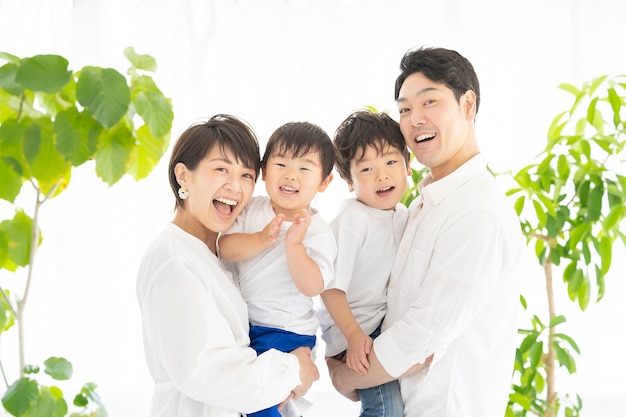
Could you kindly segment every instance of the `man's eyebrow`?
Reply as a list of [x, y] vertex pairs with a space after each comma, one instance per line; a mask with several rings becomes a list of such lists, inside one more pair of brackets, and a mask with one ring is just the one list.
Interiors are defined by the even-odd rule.
[[[435, 87], [425, 87], [414, 94], [414, 96], [418, 96], [430, 91], [437, 91], [439, 90]], [[397, 103], [399, 103], [407, 101], [407, 98], [405, 97], [400, 97], [397, 99]]]

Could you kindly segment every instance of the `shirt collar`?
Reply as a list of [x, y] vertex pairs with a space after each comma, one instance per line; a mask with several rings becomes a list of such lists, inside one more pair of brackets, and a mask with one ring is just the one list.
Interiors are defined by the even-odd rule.
[[429, 200], [435, 205], [438, 205], [443, 199], [461, 185], [477, 174], [484, 172], [486, 166], [486, 162], [483, 156], [479, 153], [466, 162], [450, 174], [439, 180], [433, 181], [430, 173], [419, 183], [418, 188], [419, 193], [423, 196], [425, 202]]

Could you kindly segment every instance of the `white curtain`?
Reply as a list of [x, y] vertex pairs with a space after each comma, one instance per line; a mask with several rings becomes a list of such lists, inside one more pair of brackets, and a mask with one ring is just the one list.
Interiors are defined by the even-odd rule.
[[[172, 142], [189, 124], [219, 112], [234, 113], [254, 125], [262, 144], [276, 127], [290, 120], [306, 120], [319, 124], [331, 134], [350, 111], [369, 105], [396, 115], [392, 88], [403, 52], [419, 44], [454, 48], [472, 61], [480, 78], [482, 99], [477, 121], [479, 145], [496, 171], [514, 171], [528, 164], [543, 149], [550, 120], [570, 105], [570, 98], [556, 88], [563, 81], [578, 85], [593, 77], [626, 73], [623, 28], [626, 4], [619, 0], [447, 0], [441, 1], [411, 0], [0, 0], [0, 50], [23, 57], [52, 53], [65, 56], [74, 70], [86, 65], [112, 67], [123, 73], [128, 67], [122, 52], [127, 45], [156, 58], [159, 67], [154, 80], [173, 101], [175, 115]], [[135, 297], [135, 272], [144, 249], [172, 215], [173, 201], [166, 177], [167, 154], [149, 178], [138, 183], [126, 178], [111, 188], [101, 183], [89, 163], [75, 171], [68, 190], [42, 207], [41, 224], [44, 240], [39, 252], [26, 320], [26, 362], [41, 364], [49, 355], [66, 356], [75, 366], [74, 384], [95, 381], [111, 416], [146, 415], [152, 386], [143, 359], [138, 308]], [[625, 293], [623, 250], [614, 257], [613, 271], [607, 279], [607, 297], [582, 315], [570, 305], [561, 287], [557, 309], [571, 319], [563, 328], [578, 341], [583, 352], [575, 378], [560, 378], [559, 390], [581, 393], [588, 413], [616, 417], [626, 406], [626, 367], [620, 358], [626, 339], [626, 311], [620, 295]], [[315, 405], [309, 416], [357, 413], [355, 406], [335, 393], [327, 380], [324, 362], [319, 360], [322, 377], [309, 394]], [[347, 188], [338, 175], [330, 188], [317, 198], [316, 205], [328, 220], [335, 214], [338, 199], [348, 196]], [[16, 330], [2, 336], [0, 347], [5, 368], [12, 381], [17, 376]], [[531, 264], [524, 285], [532, 304], [544, 305], [541, 270]], [[21, 292], [21, 278], [0, 270], [0, 283]], [[0, 220], [13, 215], [9, 206], [0, 200]], [[27, 194], [18, 201], [28, 213], [33, 205]]]

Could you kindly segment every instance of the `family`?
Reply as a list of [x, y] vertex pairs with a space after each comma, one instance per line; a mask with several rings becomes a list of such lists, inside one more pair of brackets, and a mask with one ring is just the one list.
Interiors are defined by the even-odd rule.
[[[150, 413], [151, 417], [302, 416], [311, 405], [304, 396], [320, 375], [313, 358], [319, 328], [326, 347], [325, 360], [334, 388], [348, 399], [361, 402], [361, 417], [502, 417], [506, 409], [516, 347], [519, 267], [524, 244], [518, 218], [487, 167], [476, 140], [475, 120], [480, 102], [479, 83], [472, 64], [455, 50], [422, 47], [410, 50], [403, 56], [394, 89], [399, 119], [362, 109], [351, 114], [339, 125], [332, 140], [324, 130], [309, 122], [289, 122], [274, 130], [262, 155], [253, 128], [235, 116], [220, 113], [183, 131], [173, 148], [167, 173], [175, 201], [175, 215], [145, 252], [137, 276], [137, 295], [141, 313], [146, 361], [155, 385]], [[333, 181], [333, 167], [354, 194], [330, 223], [326, 223], [310, 202]], [[418, 186], [419, 194], [408, 209], [400, 203], [411, 174], [409, 150], [430, 172]], [[252, 196], [260, 174], [267, 196]]]

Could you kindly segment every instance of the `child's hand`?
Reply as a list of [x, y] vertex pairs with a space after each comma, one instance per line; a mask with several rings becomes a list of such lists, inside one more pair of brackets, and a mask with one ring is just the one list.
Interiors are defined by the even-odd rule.
[[348, 338], [348, 346], [345, 360], [348, 367], [359, 374], [364, 375], [366, 374], [369, 367], [369, 363], [366, 356], [371, 352], [373, 344], [372, 340], [369, 336], [362, 332], [353, 335]]
[[264, 247], [268, 248], [272, 246], [276, 241], [280, 233], [281, 227], [284, 220], [284, 214], [278, 214], [267, 224], [261, 232], [259, 236], [262, 242]]
[[312, 217], [310, 211], [307, 209], [302, 209], [296, 214], [294, 218], [293, 223], [286, 232], [285, 241], [286, 244], [295, 243], [301, 243], [305, 236]]

